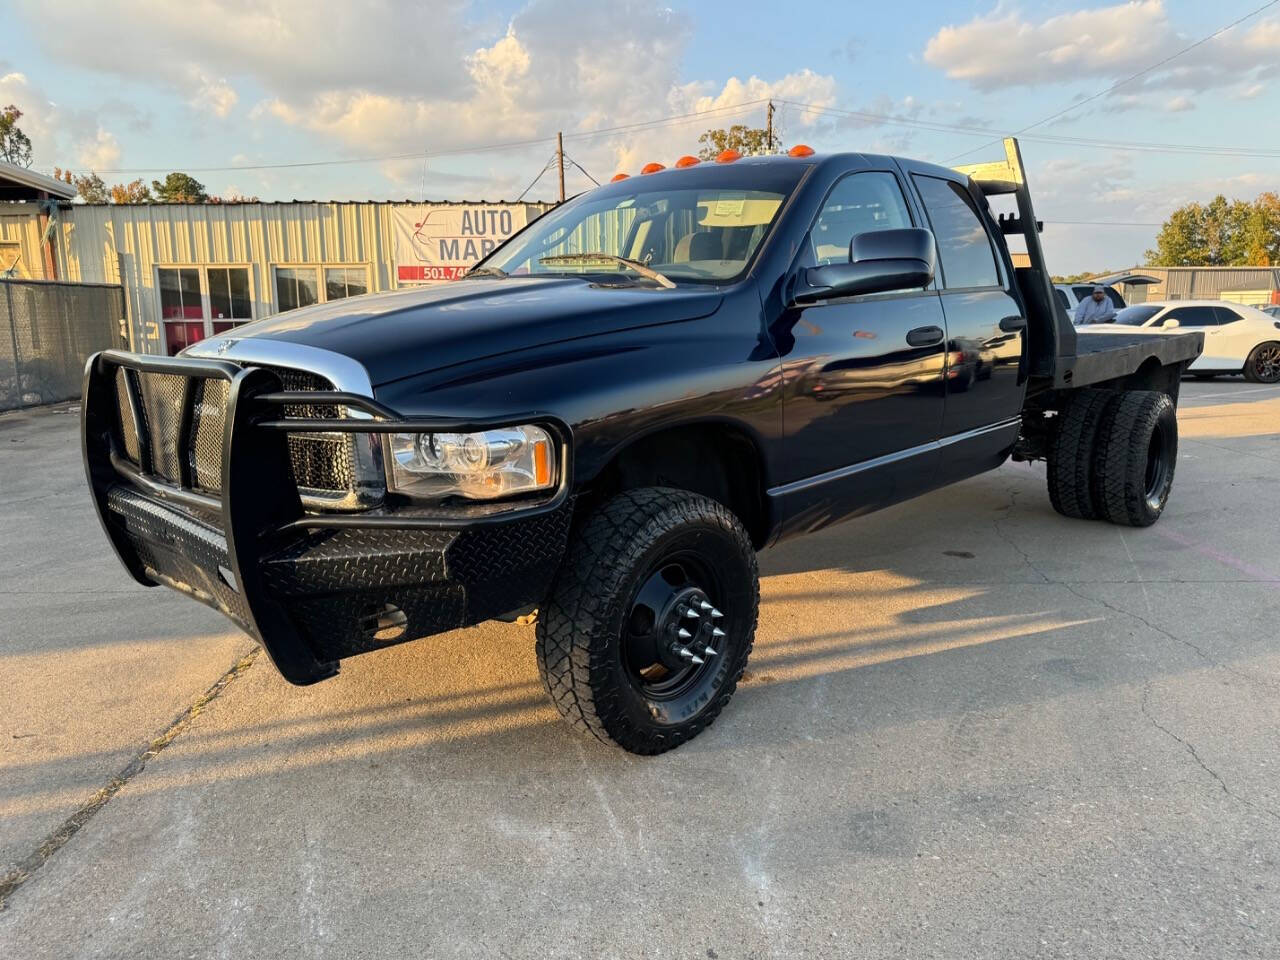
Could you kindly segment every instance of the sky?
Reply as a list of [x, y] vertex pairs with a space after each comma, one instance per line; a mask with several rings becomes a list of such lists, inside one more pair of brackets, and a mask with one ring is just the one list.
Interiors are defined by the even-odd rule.
[[[108, 184], [187, 170], [219, 196], [257, 196], [264, 200], [516, 199], [553, 155], [555, 132], [564, 131], [570, 194], [614, 174], [697, 151], [700, 132], [736, 122], [763, 126], [766, 100], [773, 99], [783, 144], [806, 143], [821, 151], [870, 151], [956, 164], [1000, 157], [994, 138], [1067, 111], [1026, 131], [1022, 145], [1050, 268], [1060, 274], [1141, 264], [1163, 217], [1180, 204], [1221, 194], [1244, 200], [1280, 187], [1280, 3], [1109, 93], [1094, 96], [1263, 6], [1264, 0], [1145, 0], [1108, 4], [919, 0], [895, 4], [813, 0], [800, 4], [747, 0], [533, 0], [497, 3], [394, 0], [83, 0], [77, 3], [7, 0], [0, 38], [0, 105], [19, 105], [38, 169], [95, 170]], [[555, 197], [554, 170], [527, 192], [529, 200]]]

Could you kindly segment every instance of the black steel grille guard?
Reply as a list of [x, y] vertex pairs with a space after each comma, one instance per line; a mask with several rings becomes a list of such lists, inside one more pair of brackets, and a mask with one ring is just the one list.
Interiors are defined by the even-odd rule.
[[[226, 540], [227, 572], [215, 571], [239, 597], [235, 612], [223, 610], [262, 644], [283, 676], [294, 684], [311, 684], [337, 673], [337, 662], [318, 658], [279, 599], [268, 578], [268, 558], [310, 530], [460, 530], [538, 517], [566, 507], [571, 487], [570, 429], [562, 421], [539, 412], [479, 419], [404, 417], [370, 397], [343, 391], [292, 391], [283, 389], [278, 372], [270, 368], [188, 356], [158, 357], [111, 350], [90, 356], [85, 369], [81, 413], [82, 455], [99, 522], [121, 563], [141, 585], [159, 584], [127, 533], [110, 519], [109, 496], [122, 486], [219, 527]], [[485, 504], [455, 511], [402, 505], [356, 513], [329, 514], [306, 511], [292, 476], [288, 434], [307, 433], [469, 432], [532, 423], [546, 428], [557, 441], [557, 485], [550, 498], [492, 506]], [[204, 387], [198, 381], [225, 380], [228, 393], [223, 420], [221, 489], [216, 495], [204, 490], [183, 456], [177, 484], [140, 467], [151, 462], [141, 429], [127, 451], [116, 438], [123, 420], [142, 421], [131, 391], [132, 417], [122, 417], [116, 383], [118, 371], [184, 377], [187, 394]], [[287, 417], [286, 408], [346, 407], [347, 417]], [[188, 412], [177, 430], [179, 450], [191, 446], [192, 417]], [[192, 409], [189, 394], [182, 410]]]

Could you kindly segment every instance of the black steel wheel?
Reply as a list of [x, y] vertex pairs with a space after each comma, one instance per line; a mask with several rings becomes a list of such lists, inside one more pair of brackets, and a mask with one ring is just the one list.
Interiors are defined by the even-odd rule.
[[745, 667], [753, 641], [758, 608], [758, 576], [754, 547], [738, 519], [724, 505], [687, 491], [647, 488], [623, 493], [596, 509], [579, 528], [548, 600], [541, 606], [537, 627], [537, 656], [544, 685], [560, 713], [573, 727], [637, 754], [656, 754], [677, 746], [703, 731], [727, 704]]
[[1255, 347], [1248, 356], [1243, 371], [1247, 380], [1259, 383], [1275, 383], [1280, 382], [1280, 342], [1266, 342]]

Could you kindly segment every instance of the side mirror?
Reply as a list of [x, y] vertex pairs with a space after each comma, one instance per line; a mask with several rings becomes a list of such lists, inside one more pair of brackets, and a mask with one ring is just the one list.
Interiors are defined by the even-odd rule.
[[1174, 329], [1180, 327], [1180, 321], [1175, 318], [1170, 318], [1163, 323], [1163, 329]]
[[850, 242], [849, 262], [810, 268], [805, 271], [806, 288], [796, 292], [795, 303], [810, 303], [833, 298], [892, 291], [924, 288], [933, 281], [936, 268], [936, 248], [932, 232], [923, 229], [907, 228], [866, 232], [855, 235]]

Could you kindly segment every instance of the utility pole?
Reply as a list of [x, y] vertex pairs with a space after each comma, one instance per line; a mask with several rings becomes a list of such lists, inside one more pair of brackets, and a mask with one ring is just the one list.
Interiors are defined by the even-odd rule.
[[767, 151], [771, 154], [774, 150], [773, 120], [774, 112], [774, 105], [771, 99], [767, 106], [767, 138], [766, 136]]
[[565, 199], [564, 155], [562, 131], [557, 133], [557, 158], [559, 189], [559, 200], [562, 204]]

